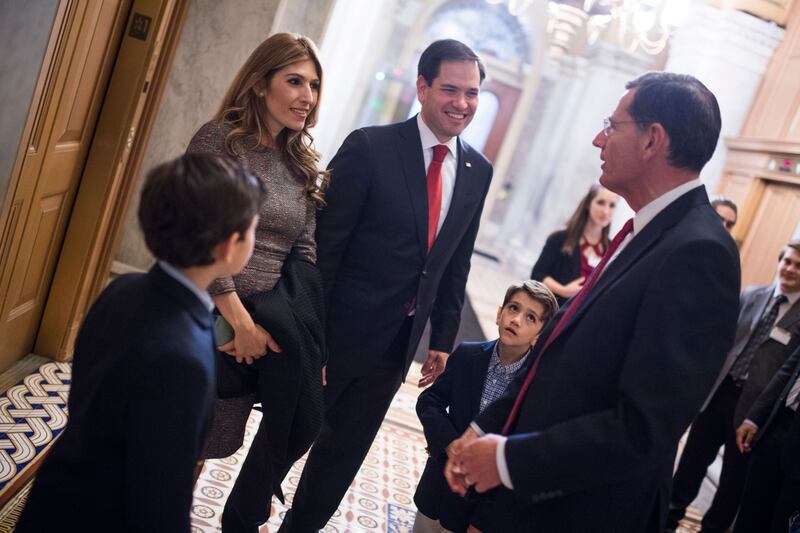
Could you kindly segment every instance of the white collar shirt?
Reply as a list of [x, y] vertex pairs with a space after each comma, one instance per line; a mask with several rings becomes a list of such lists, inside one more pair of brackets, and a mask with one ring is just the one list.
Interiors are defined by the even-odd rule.
[[776, 319], [776, 324], [797, 301], [800, 297], [800, 292], [784, 293], [780, 290], [780, 285], [776, 283], [773, 293], [773, 298], [783, 294], [788, 300], [780, 305]]
[[158, 260], [158, 264], [166, 274], [190, 290], [210, 312], [214, 310], [214, 304], [212, 299], [208, 292], [200, 289], [191, 281], [177, 269], [170, 264], [163, 260]]
[[641, 208], [635, 214], [633, 218], [633, 231], [627, 235], [608, 262], [606, 268], [614, 261], [636, 235], [642, 232], [646, 225], [651, 222], [654, 218], [672, 203], [686, 193], [703, 185], [699, 178], [684, 183], [676, 187], [656, 198]]

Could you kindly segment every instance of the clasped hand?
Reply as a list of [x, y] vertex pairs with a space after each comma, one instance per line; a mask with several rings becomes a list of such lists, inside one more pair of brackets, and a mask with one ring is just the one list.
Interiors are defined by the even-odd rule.
[[757, 427], [744, 421], [736, 430], [736, 438], [737, 446], [741, 454], [747, 453], [751, 451], [752, 442], [758, 430]]
[[476, 492], [483, 493], [502, 484], [496, 462], [496, 448], [502, 437], [491, 433], [480, 438], [472, 428], [468, 428], [462, 436], [451, 443], [447, 449], [448, 459], [444, 471], [445, 477], [451, 490], [464, 497], [470, 486], [474, 486]]
[[257, 359], [264, 356], [270, 350], [277, 353], [281, 353], [281, 348], [268, 332], [264, 328], [257, 324], [253, 323], [251, 327], [243, 327], [234, 331], [235, 335], [232, 340], [218, 347], [219, 350], [228, 354], [236, 358], [237, 363], [245, 362], [250, 365]]

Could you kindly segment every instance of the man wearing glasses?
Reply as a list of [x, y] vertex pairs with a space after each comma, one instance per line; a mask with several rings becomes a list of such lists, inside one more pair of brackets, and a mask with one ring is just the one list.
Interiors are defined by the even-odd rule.
[[733, 341], [738, 309], [740, 271], [736, 245], [720, 224], [698, 175], [715, 150], [721, 123], [716, 97], [700, 82], [691, 76], [653, 71], [630, 82], [617, 107], [593, 142], [601, 151], [601, 185], [622, 196], [636, 213], [612, 242], [603, 259], [583, 287], [550, 322], [531, 353], [532, 366], [509, 386], [507, 394], [480, 414], [454, 446], [457, 450], [445, 469], [450, 487], [463, 495], [472, 487], [480, 493], [497, 487], [496, 516], [490, 531], [584, 532], [589, 531], [652, 532], [663, 530], [677, 442], [701, 407], [721, 369]]
[[738, 218], [738, 212], [737, 205], [730, 199], [723, 197], [716, 197], [711, 200], [711, 205], [715, 210], [722, 222], [725, 229], [731, 234]]

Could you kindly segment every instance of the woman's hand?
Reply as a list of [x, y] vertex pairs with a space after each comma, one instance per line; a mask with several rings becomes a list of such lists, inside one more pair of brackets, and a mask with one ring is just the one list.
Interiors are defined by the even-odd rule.
[[278, 353], [282, 351], [278, 344], [264, 328], [254, 322], [252, 318], [242, 304], [236, 292], [228, 292], [214, 297], [215, 305], [234, 330], [234, 338], [229, 342], [219, 346], [218, 349], [236, 358], [238, 363], [246, 362], [248, 364], [252, 364], [254, 360], [264, 356], [268, 349]]
[[264, 328], [259, 325], [254, 323], [251, 319], [249, 324], [242, 324], [238, 329], [234, 328], [235, 336], [233, 340], [219, 347], [219, 349], [235, 357], [238, 363], [246, 362], [248, 364], [252, 364], [254, 360], [264, 356], [268, 349], [278, 353], [282, 351], [279, 346], [268, 332]]
[[565, 285], [563, 285], [550, 276], [546, 276], [542, 281], [545, 286], [558, 296], [565, 298], [569, 298], [578, 293], [581, 289], [585, 280], [585, 277], [580, 277]]
[[564, 292], [561, 296], [568, 298], [572, 297], [580, 291], [585, 281], [585, 277], [580, 277], [565, 285], [564, 284], [563, 291]]

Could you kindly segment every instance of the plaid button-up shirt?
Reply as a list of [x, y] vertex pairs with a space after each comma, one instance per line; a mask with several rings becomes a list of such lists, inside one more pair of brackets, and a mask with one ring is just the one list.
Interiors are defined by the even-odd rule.
[[519, 361], [506, 366], [502, 366], [497, 350], [499, 341], [496, 341], [490, 359], [484, 384], [479, 409], [480, 413], [487, 407], [501, 397], [510, 383], [521, 369], [530, 353], [530, 349]]

